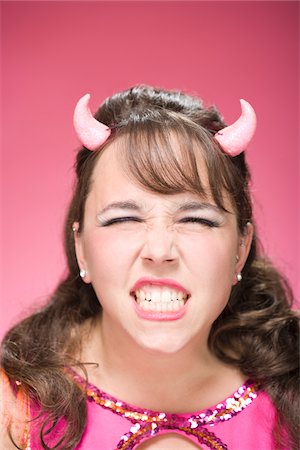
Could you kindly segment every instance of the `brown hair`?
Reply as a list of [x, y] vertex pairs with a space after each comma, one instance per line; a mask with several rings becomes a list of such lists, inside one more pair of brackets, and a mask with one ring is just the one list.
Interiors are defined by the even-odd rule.
[[[239, 230], [244, 233], [247, 222], [253, 222], [251, 201], [248, 188], [250, 177], [244, 154], [232, 158], [222, 152], [213, 135], [225, 126], [215, 107], [205, 108], [200, 100], [179, 92], [166, 91], [145, 86], [137, 86], [107, 99], [97, 112], [96, 118], [110, 127], [113, 131], [102, 151], [117, 139], [120, 143], [122, 160], [136, 181], [152, 191], [170, 195], [178, 192], [189, 191], [199, 193], [203, 196], [212, 195], [217, 205], [224, 209], [224, 193], [229, 195], [236, 213]], [[85, 201], [89, 192], [91, 179], [96, 162], [101, 155], [100, 151], [92, 152], [84, 148], [78, 152], [76, 168], [77, 180], [65, 225], [65, 246], [69, 271], [65, 280], [61, 282], [47, 305], [11, 329], [3, 340], [0, 363], [12, 381], [21, 381], [22, 387], [34, 402], [41, 406], [43, 424], [40, 428], [40, 440], [43, 448], [74, 448], [81, 438], [86, 424], [86, 408], [84, 394], [66, 375], [65, 368], [79, 366], [84, 370], [84, 361], [79, 362], [74, 359], [75, 350], [80, 344], [80, 333], [74, 331], [101, 313], [101, 306], [91, 285], [85, 284], [80, 278], [74, 247], [73, 222], [83, 223]], [[260, 382], [275, 404], [278, 414], [276, 429], [276, 448], [297, 448], [297, 422], [298, 418], [296, 397], [298, 369], [297, 347], [298, 343], [298, 323], [295, 314], [291, 309], [292, 297], [288, 284], [269, 262], [261, 256], [257, 248], [257, 240], [255, 234], [243, 274], [242, 282], [234, 286], [227, 306], [213, 325], [209, 340], [210, 348], [220, 359], [237, 367], [247, 376]], [[47, 428], [54, 427], [61, 417], [66, 421], [65, 433], [60, 442], [51, 447], [47, 446]], [[199, 176], [197, 165], [198, 153], [207, 168], [209, 187], [205, 186]], [[174, 137], [178, 148], [174, 151]]]

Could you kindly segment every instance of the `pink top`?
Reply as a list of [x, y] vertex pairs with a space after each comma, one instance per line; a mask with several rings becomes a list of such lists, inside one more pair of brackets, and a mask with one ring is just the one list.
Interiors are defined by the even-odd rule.
[[[272, 443], [272, 430], [275, 418], [275, 409], [266, 393], [259, 389], [258, 385], [249, 380], [228, 398], [211, 408], [191, 414], [170, 414], [137, 408], [113, 397], [91, 384], [87, 384], [88, 416], [87, 426], [80, 443], [76, 448], [82, 450], [100, 449], [105, 450], [129, 450], [136, 449], [140, 443], [155, 436], [170, 432], [184, 435], [189, 439], [198, 444], [201, 449], [230, 450], [270, 450], [274, 447]], [[40, 449], [35, 437], [31, 435], [31, 443], [27, 448], [34, 450]], [[72, 375], [80, 386], [85, 386], [85, 381], [78, 375]], [[52, 436], [48, 442], [53, 443], [58, 441]]]

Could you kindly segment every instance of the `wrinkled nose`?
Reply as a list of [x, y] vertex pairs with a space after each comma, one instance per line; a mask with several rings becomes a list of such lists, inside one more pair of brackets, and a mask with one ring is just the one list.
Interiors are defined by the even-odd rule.
[[178, 257], [177, 249], [174, 240], [174, 231], [166, 229], [166, 227], [160, 226], [156, 226], [147, 231], [146, 233], [144, 245], [141, 252], [141, 256], [144, 261], [146, 261], [158, 264], [169, 263], [177, 261]]

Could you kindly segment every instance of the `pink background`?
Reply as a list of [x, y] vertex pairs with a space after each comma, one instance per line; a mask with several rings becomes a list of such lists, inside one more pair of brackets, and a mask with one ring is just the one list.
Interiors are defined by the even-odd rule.
[[47, 298], [63, 274], [65, 265], [62, 249], [62, 226], [72, 184], [72, 166], [78, 143], [72, 128], [72, 112], [77, 99], [86, 92], [91, 92], [93, 111], [106, 96], [137, 83], [145, 83], [186, 90], [200, 95], [207, 104], [216, 103], [229, 123], [239, 116], [239, 98], [246, 98], [256, 107], [259, 123], [257, 133], [249, 149], [248, 155], [253, 173], [253, 190], [257, 220], [265, 249], [289, 278], [295, 290], [299, 292], [298, 276], [299, 270], [299, 93], [299, 2], [114, 2], [2, 2], [2, 72], [3, 116], [2, 189], [1, 223], [2, 227], [1, 308], [0, 334], [14, 322]]

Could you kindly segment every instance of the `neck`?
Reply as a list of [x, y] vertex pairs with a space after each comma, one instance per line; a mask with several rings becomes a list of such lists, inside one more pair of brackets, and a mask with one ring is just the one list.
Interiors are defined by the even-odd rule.
[[[102, 323], [92, 326], [91, 334], [86, 340], [87, 346], [83, 345], [83, 361], [98, 362], [98, 367], [87, 366], [90, 381], [105, 391], [123, 400], [140, 407], [168, 412], [187, 412], [208, 407], [221, 400], [241, 384], [243, 380], [238, 371], [227, 366], [217, 359], [209, 350], [207, 344], [207, 336], [203, 337], [202, 341], [198, 339], [173, 353], [154, 351], [140, 346], [128, 336], [116, 332]], [[215, 396], [215, 401], [211, 400], [211, 391]], [[218, 386], [222, 379], [222, 388]], [[226, 379], [230, 380], [229, 387]], [[174, 396], [174, 392], [181, 394]], [[237, 377], [232, 377], [235, 372]], [[225, 389], [224, 395], [221, 389]], [[195, 397], [195, 391], [199, 394]]]

